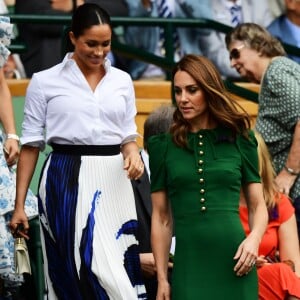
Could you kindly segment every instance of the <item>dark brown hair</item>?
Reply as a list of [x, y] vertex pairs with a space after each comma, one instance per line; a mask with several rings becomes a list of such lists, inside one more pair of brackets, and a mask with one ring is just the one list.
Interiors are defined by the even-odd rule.
[[110, 16], [103, 8], [94, 3], [85, 3], [85, 4], [78, 6], [74, 12], [72, 18], [71, 28], [70, 29], [73, 33], [75, 37], [76, 38], [77, 38], [82, 35], [83, 35], [85, 30], [90, 28], [95, 25], [99, 25], [106, 24], [110, 26], [111, 29], [112, 27]]
[[[89, 29], [95, 25], [108, 24], [112, 31], [112, 25], [110, 17], [106, 10], [94, 3], [85, 3], [77, 7], [73, 12], [71, 25], [68, 29], [68, 32], [71, 31], [73, 32], [75, 39], [84, 34], [85, 30]], [[64, 33], [66, 39], [65, 41], [65, 45], [62, 50], [63, 55], [68, 52], [74, 52], [74, 46], [70, 40], [69, 35]]]

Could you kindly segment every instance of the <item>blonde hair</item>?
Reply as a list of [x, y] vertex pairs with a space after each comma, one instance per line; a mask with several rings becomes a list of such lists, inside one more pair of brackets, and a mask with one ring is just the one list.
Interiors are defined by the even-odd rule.
[[257, 148], [259, 160], [259, 172], [261, 177], [264, 197], [268, 209], [274, 208], [279, 201], [280, 197], [277, 187], [274, 180], [276, 175], [272, 162], [271, 157], [266, 144], [263, 138], [258, 132], [254, 130], [254, 133], [257, 140], [258, 146]]
[[225, 40], [227, 48], [229, 48], [230, 44], [236, 41], [241, 41], [245, 44], [251, 49], [255, 50], [263, 56], [271, 58], [277, 56], [285, 56], [286, 53], [282, 45], [278, 39], [274, 37], [269, 33], [267, 29], [255, 23], [243, 23], [233, 28], [233, 29], [225, 35]]

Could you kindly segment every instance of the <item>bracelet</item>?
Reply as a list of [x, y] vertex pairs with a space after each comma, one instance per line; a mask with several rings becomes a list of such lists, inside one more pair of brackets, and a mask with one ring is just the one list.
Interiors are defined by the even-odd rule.
[[284, 169], [290, 174], [296, 176], [298, 176], [300, 173], [300, 172], [296, 172], [294, 169], [290, 168], [285, 165], [284, 164]]
[[6, 136], [6, 139], [13, 139], [17, 141], [20, 141], [19, 136], [15, 134], [11, 134], [9, 132]]

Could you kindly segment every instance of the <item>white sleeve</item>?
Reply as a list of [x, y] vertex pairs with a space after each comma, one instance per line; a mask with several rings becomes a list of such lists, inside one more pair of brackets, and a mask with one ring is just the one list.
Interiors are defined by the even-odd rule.
[[47, 103], [46, 99], [39, 82], [38, 78], [35, 73], [31, 80], [27, 89], [25, 100], [24, 113], [24, 118], [22, 126], [21, 144], [28, 144], [35, 145], [43, 149], [45, 145], [45, 139], [44, 135], [46, 115], [47, 107]]

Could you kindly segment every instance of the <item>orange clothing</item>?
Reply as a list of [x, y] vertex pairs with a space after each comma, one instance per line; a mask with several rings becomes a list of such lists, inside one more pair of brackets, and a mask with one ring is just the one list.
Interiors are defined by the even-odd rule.
[[[300, 278], [292, 271], [291, 267], [284, 263], [276, 263], [272, 264], [266, 265], [258, 269], [259, 291], [259, 300], [284, 300], [287, 295], [292, 295], [300, 298]], [[278, 205], [277, 212], [278, 218], [269, 221], [266, 231], [262, 239], [259, 249], [259, 256], [264, 256], [272, 254], [275, 255], [275, 252], [278, 250], [279, 242], [278, 230], [281, 224], [288, 220], [294, 214], [294, 208], [288, 198], [282, 194]], [[247, 235], [251, 232], [248, 223], [248, 211], [246, 206], [240, 206], [240, 216], [242, 224]]]

